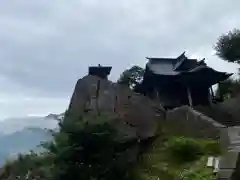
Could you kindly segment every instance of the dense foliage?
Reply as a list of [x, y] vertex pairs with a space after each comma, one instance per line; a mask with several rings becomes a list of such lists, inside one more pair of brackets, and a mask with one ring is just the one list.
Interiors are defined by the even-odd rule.
[[227, 33], [220, 36], [217, 43], [216, 43], [215, 47], [214, 47], [216, 51], [218, 56], [225, 60], [229, 62], [240, 63], [240, 30], [236, 29], [232, 30]]
[[144, 69], [138, 66], [134, 66], [126, 70], [121, 74], [119, 80], [118, 78], [118, 83], [127, 85], [128, 86], [131, 88], [133, 88], [137, 85], [142, 81], [144, 74], [145, 69], [144, 71]]
[[[97, 179], [98, 180], [104, 179], [105, 180], [119, 179], [120, 180], [128, 179], [130, 167], [130, 164], [128, 164], [126, 159], [121, 158], [124, 153], [129, 147], [123, 142], [118, 141], [116, 132], [110, 125], [106, 123], [102, 123], [92, 124], [84, 120], [84, 118], [78, 118], [73, 121], [70, 119], [65, 119], [66, 122], [62, 125], [61, 131], [54, 136], [54, 141], [48, 145], [48, 149], [50, 153], [54, 155], [54, 166], [52, 170], [53, 174], [53, 179], [58, 180], [72, 180], [76, 179], [91, 180]], [[101, 117], [99, 117], [93, 120], [99, 122]]]
[[240, 94], [240, 81], [239, 79], [233, 80], [235, 79], [228, 79], [218, 84], [218, 87], [216, 91], [216, 96], [219, 97], [224, 100], [234, 97]]

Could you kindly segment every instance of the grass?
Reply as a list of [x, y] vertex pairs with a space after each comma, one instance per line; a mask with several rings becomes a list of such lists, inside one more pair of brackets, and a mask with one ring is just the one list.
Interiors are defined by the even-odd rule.
[[149, 151], [143, 154], [136, 168], [136, 172], [140, 175], [138, 179], [147, 180], [157, 180], [158, 177], [161, 180], [173, 180], [177, 179], [188, 180], [212, 180], [217, 177], [215, 177], [211, 168], [206, 168], [207, 157], [210, 155], [219, 155], [221, 152], [220, 148], [217, 142], [210, 140], [198, 140], [190, 138], [180, 137], [170, 137], [166, 139], [158, 138], [153, 144]]

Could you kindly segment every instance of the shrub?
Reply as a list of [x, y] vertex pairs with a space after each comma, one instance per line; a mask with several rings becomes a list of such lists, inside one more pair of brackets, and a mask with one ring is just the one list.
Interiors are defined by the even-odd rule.
[[53, 178], [57, 180], [80, 179], [88, 180], [93, 179], [102, 179], [106, 180], [117, 179], [122, 180], [127, 179], [130, 173], [130, 165], [127, 164], [127, 159], [119, 158], [129, 148], [125, 144], [116, 140], [116, 131], [107, 123], [101, 123], [97, 124], [98, 119], [94, 120], [95, 124], [92, 124], [80, 118], [80, 119], [74, 121], [66, 119], [61, 128], [60, 132], [55, 134], [54, 138], [54, 142], [49, 144], [48, 147], [49, 153], [54, 155]]
[[166, 150], [171, 158], [180, 163], [185, 163], [192, 162], [199, 159], [201, 156], [208, 155], [214, 155], [216, 156], [222, 154], [220, 146], [216, 141], [210, 140], [202, 140], [190, 138], [182, 137], [172, 137], [165, 143], [166, 145]]
[[179, 137], [173, 137], [175, 138], [170, 138], [170, 139], [167, 143], [167, 148], [170, 156], [181, 163], [190, 162], [197, 160], [200, 156], [204, 154], [203, 149], [199, 142], [197, 140], [189, 138]]
[[212, 155], [216, 156], [222, 154], [222, 149], [220, 147], [219, 143], [215, 141], [211, 140], [205, 140], [207, 141], [202, 141], [203, 148], [206, 155]]

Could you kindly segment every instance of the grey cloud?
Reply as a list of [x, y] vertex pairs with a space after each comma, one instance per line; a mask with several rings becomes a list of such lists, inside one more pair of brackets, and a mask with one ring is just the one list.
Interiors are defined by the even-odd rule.
[[[0, 3], [0, 24], [2, 28], [0, 30], [0, 53], [1, 59], [0, 74], [8, 78], [11, 82], [42, 93], [50, 96], [54, 95], [62, 97], [71, 94], [72, 90], [77, 79], [86, 74], [88, 65], [92, 65], [100, 63], [113, 66], [112, 79], [116, 79], [121, 71], [133, 64], [137, 64], [144, 65], [146, 56], [176, 56], [186, 49], [189, 55], [194, 54], [207, 58], [211, 65], [221, 69], [218, 65], [219, 60], [211, 55], [212, 51], [212, 47], [220, 34], [235, 27], [239, 27], [240, 23], [237, 21], [240, 14], [237, 8], [239, 4], [238, 0], [226, 1], [222, 0], [218, 1], [215, 0], [210, 2], [206, 0], [200, 2], [192, 1], [179, 1], [175, 0], [161, 1], [154, 0], [148, 1], [127, 0], [119, 1], [106, 0], [101, 2], [92, 0], [78, 1], [77, 0], [61, 2], [56, 0], [50, 1], [45, 0], [36, 2], [28, 0], [19, 0], [14, 3], [6, 1]], [[227, 71], [231, 71], [235, 69], [231, 65], [227, 65]]]
[[51, 113], [56, 113], [56, 114], [64, 112], [67, 108], [69, 103], [69, 99], [67, 98], [48, 98], [50, 97], [45, 98], [41, 96], [40, 97], [34, 96], [25, 95], [10, 93], [9, 94], [5, 93], [5, 94], [1, 93], [0, 96], [0, 121], [7, 118], [14, 117], [24, 117], [29, 115], [34, 116], [45, 116]]

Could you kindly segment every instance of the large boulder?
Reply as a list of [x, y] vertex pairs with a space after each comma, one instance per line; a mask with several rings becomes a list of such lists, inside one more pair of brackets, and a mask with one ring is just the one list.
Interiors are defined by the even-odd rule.
[[78, 80], [73, 94], [71, 100], [69, 107], [69, 113], [75, 116], [81, 116], [83, 111], [92, 111], [92, 112], [109, 114], [109, 116], [114, 116], [119, 119], [129, 127], [135, 132], [137, 137], [141, 139], [146, 139], [155, 135], [157, 130], [157, 122], [163, 119], [164, 114], [164, 110], [160, 107], [160, 103], [154, 101], [142, 95], [136, 93], [126, 86], [117, 84], [110, 81], [106, 79], [102, 79], [95, 76], [88, 75]]
[[[141, 150], [143, 142], [146, 142], [156, 135], [159, 121], [164, 118], [164, 110], [160, 107], [160, 103], [155, 102], [144, 96], [136, 93], [126, 86], [117, 84], [107, 80], [108, 79], [102, 79], [95, 76], [88, 75], [78, 80], [70, 102], [67, 114], [77, 120], [77, 119], [84, 114], [84, 118], [79, 118], [79, 119], [83, 119], [90, 123], [97, 123], [95, 124], [107, 123], [116, 130], [118, 140], [131, 146], [125, 149], [127, 150], [118, 158], [123, 162], [120, 163], [130, 163], [135, 162]], [[66, 121], [68, 118], [65, 118], [65, 123]]]

